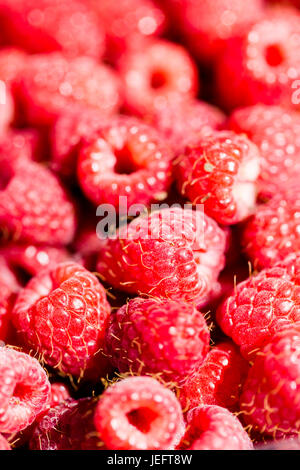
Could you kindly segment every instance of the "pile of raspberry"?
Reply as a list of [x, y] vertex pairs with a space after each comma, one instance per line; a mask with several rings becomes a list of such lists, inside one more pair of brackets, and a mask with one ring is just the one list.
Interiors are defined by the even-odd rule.
[[300, 1], [182, 0], [38, 0], [0, 0], [0, 450], [217, 450], [300, 449]]

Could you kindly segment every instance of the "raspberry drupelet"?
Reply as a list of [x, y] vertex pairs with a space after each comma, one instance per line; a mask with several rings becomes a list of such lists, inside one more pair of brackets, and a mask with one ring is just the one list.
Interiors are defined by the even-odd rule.
[[200, 211], [195, 211], [176, 207], [152, 212], [149, 216], [141, 216], [132, 221], [128, 226], [121, 227], [116, 237], [103, 240], [99, 252], [97, 269], [101, 277], [115, 287], [130, 293], [145, 294], [158, 297], [195, 302], [208, 294], [224, 265], [225, 260], [226, 238], [225, 233], [215, 222]]
[[172, 450], [179, 442], [184, 433], [185, 426], [180, 405], [174, 393], [162, 385], [156, 380], [149, 377], [142, 376], [127, 378], [112, 385], [101, 395], [94, 417], [95, 426], [108, 449], [115, 450]]
[[83, 378], [95, 380], [108, 371], [107, 362], [100, 352], [104, 345], [104, 337], [110, 311], [110, 307], [106, 299], [106, 292], [95, 276], [76, 263], [67, 262], [58, 265], [52, 269], [44, 270], [34, 277], [20, 293], [15, 304], [13, 312], [13, 322], [22, 343], [27, 349], [31, 349], [39, 354], [46, 364], [65, 374], [70, 374], [79, 379]]

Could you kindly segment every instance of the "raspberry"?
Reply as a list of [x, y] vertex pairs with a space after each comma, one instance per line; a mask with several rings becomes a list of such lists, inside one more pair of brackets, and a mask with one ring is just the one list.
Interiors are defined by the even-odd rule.
[[184, 422], [180, 406], [174, 394], [154, 379], [149, 377], [140, 376], [128, 378], [116, 383], [108, 388], [100, 398], [94, 417], [95, 425], [107, 448], [114, 450], [165, 450], [174, 449], [184, 432]]
[[290, 183], [299, 181], [300, 173], [300, 142], [299, 138], [300, 126], [300, 118], [298, 113], [276, 106], [259, 105], [254, 106], [234, 111], [229, 120], [228, 127], [236, 133], [245, 133], [258, 147], [261, 154], [261, 168], [258, 182], [260, 197], [265, 198], [272, 196], [285, 189]]
[[42, 270], [46, 268], [50, 269], [54, 268], [57, 264], [70, 260], [70, 254], [65, 249], [48, 246], [38, 246], [27, 244], [20, 245], [22, 244], [11, 243], [6, 245], [3, 247], [0, 246], [0, 256], [3, 256], [6, 260], [11, 268], [19, 274], [26, 276], [34, 276]]
[[39, 126], [44, 125], [51, 125], [58, 116], [68, 108], [76, 108], [80, 114], [82, 108], [89, 107], [100, 110], [104, 115], [110, 115], [118, 109], [120, 99], [119, 88], [119, 81], [112, 69], [105, 65], [97, 63], [89, 57], [80, 57], [70, 60], [58, 53], [31, 56], [18, 86], [18, 92], [28, 123]]
[[299, 254], [294, 254], [270, 268], [263, 270], [256, 276], [252, 277], [236, 286], [234, 294], [225, 301], [220, 307], [217, 314], [217, 320], [224, 332], [240, 347], [242, 355], [247, 358], [252, 358], [261, 349], [262, 345], [280, 329], [300, 320], [300, 259]]
[[98, 436], [94, 426], [93, 419], [94, 412], [97, 401], [92, 398], [84, 398], [77, 401], [73, 400], [69, 400], [49, 410], [48, 412], [37, 424], [30, 441], [30, 450], [99, 450], [103, 448], [103, 444]]
[[60, 174], [62, 177], [70, 179], [76, 176], [77, 161], [80, 145], [83, 139], [87, 139], [93, 136], [93, 134], [107, 124], [107, 120], [100, 111], [94, 109], [86, 108], [80, 112], [68, 110], [62, 113], [55, 123], [51, 132], [52, 152], [51, 166], [54, 171]]
[[94, 138], [82, 145], [80, 152], [78, 164], [78, 176], [79, 182], [86, 196], [97, 205], [106, 203], [112, 204], [118, 211], [120, 196], [127, 197], [127, 208], [136, 203], [147, 204], [152, 201], [158, 201], [166, 197], [171, 181], [172, 166], [171, 161], [173, 155], [169, 147], [154, 129], [133, 118], [123, 117], [118, 117], [100, 131]]
[[208, 405], [203, 405], [190, 410], [187, 415], [187, 430], [180, 447], [181, 449], [198, 450], [250, 450], [254, 448], [249, 437], [239, 421], [233, 414], [226, 409], [218, 406]]
[[173, 208], [153, 212], [147, 217], [140, 216], [134, 220], [127, 226], [120, 229], [117, 238], [111, 238], [103, 241], [98, 260], [97, 269], [102, 277], [113, 286], [131, 293], [143, 293], [158, 297], [164, 297], [174, 300], [194, 301], [206, 295], [212, 286], [224, 264], [224, 254], [226, 243], [225, 233], [217, 225], [214, 221], [199, 211], [195, 212], [189, 209]]
[[217, 0], [213, 2], [209, 0], [164, 0], [169, 8], [174, 19], [179, 26], [189, 47], [198, 58], [203, 61], [211, 64], [216, 62], [226, 46], [228, 40], [233, 37], [242, 35], [249, 25], [262, 17], [264, 12], [264, 4], [263, 0], [254, 0], [246, 4], [237, 0]]
[[271, 267], [277, 262], [284, 260], [290, 254], [294, 252], [300, 251], [300, 240], [299, 236], [300, 228], [300, 196], [297, 190], [289, 190], [284, 193], [280, 193], [272, 198], [269, 202], [258, 207], [257, 211], [247, 222], [242, 237], [242, 242], [246, 253], [255, 268], [262, 269]]
[[94, 8], [98, 15], [101, 26], [105, 29], [107, 42], [107, 49], [106, 54], [111, 62], [116, 62], [121, 56], [125, 52], [130, 48], [135, 47], [135, 44], [139, 44], [143, 38], [155, 36], [164, 30], [165, 22], [165, 17], [158, 5], [154, 4], [152, 0], [119, 0], [117, 3], [110, 0], [89, 0], [89, 2]]
[[166, 381], [173, 382], [183, 379], [193, 371], [198, 363], [202, 362], [208, 352], [210, 335], [203, 315], [190, 305], [169, 300], [135, 298], [119, 309], [116, 314], [112, 315], [106, 337], [106, 351], [114, 366], [121, 372], [137, 372], [142, 375], [155, 374]]
[[211, 349], [204, 361], [193, 373], [189, 375], [181, 386], [179, 399], [182, 405], [183, 409], [188, 410], [200, 405], [217, 405], [237, 412], [242, 386], [247, 376], [249, 367], [247, 361], [241, 356], [237, 347], [232, 343], [228, 341], [219, 344]]
[[241, 399], [241, 409], [245, 422], [255, 431], [271, 435], [276, 439], [287, 437], [294, 435], [299, 436], [300, 426], [300, 404], [299, 400], [300, 388], [299, 380], [300, 368], [300, 324], [298, 323], [289, 328], [274, 335], [256, 358], [253, 366], [250, 370]]
[[47, 408], [50, 400], [50, 385], [46, 373], [40, 365], [37, 360], [26, 354], [2, 346], [0, 349], [0, 396], [1, 401], [0, 420], [0, 429], [1, 433], [9, 434], [18, 432], [30, 425], [35, 419], [37, 415]]
[[104, 33], [98, 22], [97, 17], [93, 11], [86, 6], [83, 2], [75, 0], [39, 0], [38, 6], [35, 0], [0, 0], [0, 17], [2, 32], [7, 43], [21, 47], [32, 53], [43, 52], [49, 52], [60, 50], [69, 56], [88, 55], [98, 58], [104, 53]]
[[217, 129], [223, 124], [225, 117], [222, 112], [218, 109], [205, 102], [194, 100], [180, 101], [171, 101], [161, 109], [154, 109], [152, 115], [148, 118], [152, 125], [160, 131], [172, 146], [176, 153], [184, 152], [185, 145], [193, 139], [205, 136], [211, 133], [213, 129]]
[[229, 109], [240, 106], [253, 105], [259, 103], [270, 105], [280, 105], [297, 108], [293, 95], [293, 84], [300, 74], [300, 16], [298, 11], [294, 9], [285, 9], [281, 7], [271, 11], [249, 29], [243, 37], [228, 41], [226, 50], [217, 65], [216, 74], [218, 92], [223, 105]]
[[11, 448], [7, 440], [1, 435], [0, 436], [0, 450], [11, 450]]
[[68, 389], [67, 386], [62, 383], [55, 383], [51, 384], [51, 392], [50, 407], [52, 408], [64, 402], [70, 398], [70, 394]]
[[106, 298], [105, 291], [95, 276], [79, 265], [70, 262], [60, 264], [51, 270], [44, 270], [30, 280], [18, 297], [13, 310], [13, 323], [24, 346], [35, 351], [40, 354], [45, 362], [65, 374], [70, 374], [80, 378], [98, 377], [107, 367], [106, 362], [101, 356], [99, 351], [103, 346], [105, 331], [110, 312], [110, 308]]
[[185, 99], [196, 96], [198, 88], [198, 80], [196, 67], [188, 53], [182, 46], [162, 40], [154, 40], [146, 43], [140, 50], [128, 52], [122, 59], [119, 66], [120, 73], [124, 83], [125, 91], [125, 100], [127, 108], [135, 114], [142, 116], [152, 111], [156, 108], [160, 109], [170, 101], [180, 98]]
[[259, 172], [260, 155], [256, 146], [243, 136], [238, 136], [231, 132], [224, 131], [218, 133], [214, 133], [199, 141], [187, 145], [184, 153], [177, 162], [178, 185], [182, 195], [188, 198], [194, 204], [204, 204], [205, 212], [219, 223], [225, 224], [234, 224], [248, 217], [255, 207], [256, 197], [256, 182]]
[[21, 242], [38, 243], [45, 243], [51, 245], [65, 245], [72, 241], [75, 229], [75, 211], [73, 205], [59, 181], [49, 170], [36, 163], [22, 162], [16, 164], [7, 161], [1, 164], [4, 171], [0, 176], [0, 226]]

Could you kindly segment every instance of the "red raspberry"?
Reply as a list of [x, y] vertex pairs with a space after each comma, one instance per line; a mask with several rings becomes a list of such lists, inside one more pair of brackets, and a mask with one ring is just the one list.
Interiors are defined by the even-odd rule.
[[0, 398], [1, 402], [0, 419], [0, 429], [1, 433], [9, 434], [18, 432], [30, 425], [35, 419], [37, 415], [47, 408], [50, 400], [50, 385], [46, 373], [40, 365], [37, 360], [26, 354], [7, 348], [2, 347], [0, 350]]
[[77, 401], [73, 400], [69, 400], [49, 410], [48, 412], [37, 424], [30, 441], [30, 450], [99, 450], [103, 448], [103, 444], [96, 432], [93, 421], [95, 408], [97, 401], [92, 398], [84, 398]]
[[248, 217], [255, 207], [256, 199], [256, 182], [259, 172], [260, 155], [256, 146], [243, 136], [237, 136], [232, 132], [216, 132], [197, 142], [192, 143], [186, 147], [184, 154], [179, 159], [177, 165], [178, 184], [182, 195], [188, 198], [194, 204], [204, 204], [205, 212], [221, 224], [234, 224]]
[[300, 320], [300, 257], [298, 253], [288, 257], [285, 261], [277, 263], [274, 267], [263, 270], [256, 276], [251, 277], [247, 280], [237, 285], [233, 295], [226, 300], [220, 307], [217, 314], [217, 320], [224, 332], [240, 347], [242, 355], [247, 358], [252, 358], [261, 348], [265, 341], [271, 338], [275, 332], [282, 328]]
[[160, 40], [154, 40], [147, 43], [137, 51], [131, 51], [123, 57], [119, 67], [120, 73], [124, 83], [125, 91], [125, 100], [127, 108], [135, 114], [143, 116], [156, 108], [160, 109], [170, 101], [180, 98], [184, 99], [196, 96], [198, 88], [198, 79], [196, 67], [188, 53], [183, 47], [177, 44]]
[[58, 383], [55, 383], [51, 384], [51, 392], [50, 407], [52, 408], [64, 402], [70, 398], [70, 394], [68, 388], [65, 384], [57, 382]]
[[276, 439], [287, 437], [293, 435], [299, 436], [300, 426], [300, 385], [299, 381], [300, 369], [300, 324], [298, 323], [289, 328], [274, 335], [269, 342], [257, 356], [246, 381], [241, 399], [241, 409], [245, 422], [255, 431], [271, 435]]
[[171, 13], [171, 15], [183, 34], [189, 47], [199, 59], [208, 63], [216, 62], [225, 47], [228, 40], [233, 37], [241, 35], [250, 24], [258, 20], [263, 16], [264, 10], [264, 0], [254, 0], [246, 3], [239, 0], [216, 0], [213, 2], [209, 0], [164, 0]]
[[76, 176], [77, 161], [80, 145], [83, 139], [88, 139], [92, 137], [94, 133], [103, 127], [107, 122], [101, 111], [88, 108], [84, 108], [81, 112], [69, 110], [62, 113], [55, 123], [51, 131], [52, 153], [51, 165], [52, 169], [63, 177], [69, 179]]
[[6, 161], [2, 163], [4, 172], [0, 176], [0, 226], [21, 242], [38, 243], [45, 243], [51, 245], [62, 245], [70, 243], [73, 239], [75, 228], [75, 211], [73, 205], [59, 181], [49, 170], [36, 163], [23, 161], [16, 165]]
[[182, 380], [192, 372], [204, 359], [208, 351], [210, 335], [203, 315], [190, 305], [163, 299], [151, 299], [135, 298], [122, 307], [116, 314], [112, 315], [106, 337], [106, 352], [111, 359], [113, 365], [121, 372], [136, 372], [143, 375], [154, 374], [169, 382]]
[[212, 348], [202, 364], [191, 374], [187, 378], [181, 386], [179, 399], [185, 411], [200, 405], [217, 405], [235, 411], [237, 410], [242, 386], [246, 378], [249, 368], [247, 361], [242, 358], [237, 347], [232, 343], [227, 341]]
[[11, 162], [16, 162], [24, 160], [29, 160], [40, 161], [41, 151], [41, 140], [39, 134], [36, 130], [32, 129], [20, 129], [16, 130], [14, 129], [6, 132], [2, 139], [0, 139], [0, 161], [2, 160], [2, 156], [6, 159]]
[[298, 182], [300, 177], [300, 142], [299, 138], [300, 128], [300, 118], [298, 112], [290, 111], [280, 107], [260, 105], [245, 108], [234, 111], [229, 120], [229, 128], [235, 132], [246, 134], [259, 148], [261, 155], [261, 168], [258, 181], [259, 191], [262, 198], [270, 197], [285, 189], [292, 182]]
[[38, 5], [35, 0], [0, 0], [0, 12], [1, 30], [7, 43], [21, 47], [32, 53], [43, 52], [49, 52], [59, 50], [70, 56], [87, 55], [98, 58], [104, 53], [104, 33], [98, 22], [96, 14], [84, 4], [85, 2], [74, 0], [39, 0]]
[[284, 193], [280, 193], [272, 198], [268, 203], [259, 206], [255, 214], [247, 222], [242, 237], [242, 242], [246, 253], [255, 268], [262, 269], [271, 267], [277, 262], [285, 259], [289, 254], [300, 251], [300, 193], [296, 190], [290, 190]]
[[11, 450], [11, 448], [7, 440], [1, 435], [0, 436], [0, 450]]
[[107, 369], [106, 361], [102, 357], [99, 351], [103, 346], [105, 332], [110, 311], [104, 289], [95, 276], [79, 265], [70, 262], [60, 264], [51, 270], [44, 270], [31, 280], [19, 295], [13, 310], [13, 322], [23, 344], [40, 354], [47, 364], [66, 374], [70, 374], [80, 378], [84, 376], [93, 378], [97, 377]]
[[21, 244], [12, 243], [1, 247], [0, 245], [0, 256], [3, 256], [13, 270], [16, 270], [17, 274], [20, 274], [22, 280], [22, 273], [25, 277], [34, 276], [44, 269], [52, 269], [58, 264], [70, 260], [71, 256], [65, 249], [48, 246], [44, 246], [25, 244], [21, 245]]
[[48, 54], [31, 56], [26, 68], [22, 75], [18, 88], [21, 102], [24, 108], [27, 121], [31, 124], [39, 126], [44, 125], [51, 125], [58, 116], [68, 108], [76, 108], [80, 114], [82, 107], [89, 107], [100, 110], [105, 115], [110, 115], [118, 109], [120, 99], [119, 86], [119, 81], [113, 70], [105, 65], [97, 63], [89, 57], [79, 57], [70, 61], [59, 53]]
[[171, 161], [173, 154], [169, 147], [155, 130], [143, 123], [133, 118], [123, 117], [118, 117], [96, 134], [94, 138], [83, 144], [80, 152], [78, 164], [78, 176], [79, 182], [86, 196], [97, 205], [102, 204], [112, 204], [118, 211], [120, 196], [127, 197], [127, 208], [136, 203], [147, 204], [152, 201], [159, 201], [167, 196], [167, 191], [171, 183], [172, 166]]
[[165, 22], [165, 16], [157, 4], [154, 4], [152, 0], [120, 0], [117, 2], [109, 0], [89, 0], [89, 2], [94, 8], [98, 15], [101, 26], [105, 29], [107, 42], [107, 49], [106, 53], [110, 62], [116, 62], [124, 52], [140, 43], [142, 39], [151, 36], [155, 36], [164, 30]]
[[205, 136], [211, 133], [213, 129], [217, 129], [223, 124], [225, 117], [222, 112], [218, 109], [205, 102], [195, 100], [179, 101], [170, 102], [161, 109], [154, 109], [152, 116], [149, 117], [150, 123], [160, 131], [172, 146], [175, 152], [179, 153], [184, 150], [185, 145], [193, 139]]
[[[228, 109], [260, 103], [279, 105], [296, 108], [298, 103], [298, 92], [293, 89], [293, 84], [300, 75], [300, 15], [296, 9], [278, 8], [265, 15], [262, 20], [254, 24], [243, 37], [228, 41], [226, 50], [217, 64], [216, 74], [218, 91], [223, 105]], [[292, 98], [295, 92], [296, 99]]]
[[117, 238], [111, 238], [103, 241], [99, 255], [97, 269], [104, 279], [113, 286], [131, 293], [144, 293], [176, 300], [194, 301], [206, 295], [212, 287], [224, 265], [224, 254], [226, 243], [225, 233], [217, 225], [214, 221], [199, 211], [196, 212], [188, 209], [172, 208], [153, 212], [147, 217], [138, 217], [127, 226], [123, 227], [119, 230]]
[[198, 450], [250, 450], [254, 448], [248, 435], [237, 418], [230, 412], [226, 409], [218, 406], [208, 405], [203, 405], [190, 410], [187, 415], [187, 430], [180, 447], [181, 449]]
[[100, 398], [94, 417], [95, 425], [107, 448], [114, 450], [165, 450], [174, 449], [184, 432], [184, 423], [181, 409], [175, 395], [168, 389], [152, 378], [143, 376], [128, 378], [116, 383], [108, 388]]

